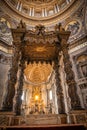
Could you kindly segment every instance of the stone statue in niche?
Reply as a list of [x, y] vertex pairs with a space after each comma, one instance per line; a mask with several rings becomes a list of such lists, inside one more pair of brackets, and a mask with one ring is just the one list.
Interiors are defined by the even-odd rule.
[[39, 113], [39, 108], [38, 103], [35, 103], [35, 113]]
[[26, 24], [21, 20], [17, 27], [18, 28], [26, 28]]
[[[84, 106], [87, 110], [87, 93], [86, 95], [87, 91], [85, 90], [84, 89], [83, 96]], [[84, 87], [86, 87], [85, 84]]]
[[87, 96], [86, 94], [85, 103], [86, 101], [86, 107], [87, 105]]
[[82, 72], [84, 77], [87, 77], [87, 65], [82, 65], [81, 68]]
[[87, 56], [84, 52], [84, 54], [82, 54], [78, 57], [77, 58], [76, 63], [77, 61], [77, 66], [78, 78], [80, 78], [87, 77]]
[[65, 30], [62, 25], [61, 23], [57, 24], [56, 23], [55, 30], [56, 31], [65, 31]]

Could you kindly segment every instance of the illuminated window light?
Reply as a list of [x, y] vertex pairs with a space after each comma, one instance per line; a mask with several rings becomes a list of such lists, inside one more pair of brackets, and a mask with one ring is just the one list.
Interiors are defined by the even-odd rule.
[[36, 101], [39, 100], [39, 96], [37, 95], [35, 95], [35, 99]]
[[50, 90], [49, 93], [50, 100], [52, 100], [52, 90]]

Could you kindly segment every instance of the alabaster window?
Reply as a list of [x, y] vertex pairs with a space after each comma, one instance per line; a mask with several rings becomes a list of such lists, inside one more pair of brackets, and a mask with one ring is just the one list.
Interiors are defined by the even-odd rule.
[[49, 99], [52, 100], [52, 90], [50, 90], [49, 93]]
[[28, 9], [24, 7], [23, 6], [22, 11], [23, 13], [27, 13], [28, 11]]
[[41, 16], [41, 12], [37, 12], [36, 10], [35, 15], [36, 17], [40, 17]]
[[24, 90], [21, 97], [22, 101], [24, 101], [24, 94], [25, 96], [24, 92]]
[[48, 14], [51, 15], [55, 14], [54, 13], [54, 10], [49, 10]]
[[85, 101], [85, 106], [87, 109], [87, 96], [86, 94]]
[[87, 56], [85, 55], [80, 55], [82, 56], [78, 57], [77, 62], [77, 68], [78, 74], [78, 78], [82, 78], [87, 77]]
[[80, 63], [79, 66], [80, 71], [81, 75], [81, 77], [87, 77], [87, 63]]

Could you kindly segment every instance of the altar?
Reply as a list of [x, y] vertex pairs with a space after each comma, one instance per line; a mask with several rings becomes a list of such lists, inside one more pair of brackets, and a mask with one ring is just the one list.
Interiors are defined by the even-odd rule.
[[[24, 83], [22, 98], [22, 104], [21, 109], [22, 115], [24, 111], [25, 115], [34, 114], [34, 115], [41, 114], [58, 114], [57, 98], [56, 95], [56, 87], [54, 81], [54, 74], [53, 70], [52, 65], [48, 64], [49, 65], [38, 63], [39, 64], [34, 63], [34, 70], [31, 72], [30, 70], [30, 78], [29, 75], [29, 71], [27, 74], [27, 69], [31, 67], [30, 66], [29, 64], [27, 68], [26, 66], [25, 72], [25, 76], [26, 76]], [[46, 74], [44, 74], [42, 70], [43, 70], [43, 67]], [[47, 71], [46, 69], [47, 67]], [[33, 70], [33, 67], [32, 68]]]

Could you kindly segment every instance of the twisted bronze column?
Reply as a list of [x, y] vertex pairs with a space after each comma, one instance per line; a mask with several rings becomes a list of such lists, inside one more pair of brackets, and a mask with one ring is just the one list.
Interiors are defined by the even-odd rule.
[[72, 67], [70, 59], [68, 52], [67, 37], [67, 35], [63, 36], [61, 34], [61, 37], [63, 37], [61, 43], [61, 47], [63, 54], [64, 68], [66, 75], [66, 81], [69, 88], [68, 87], [68, 92], [71, 99], [71, 106], [73, 110], [75, 110], [82, 109], [80, 104], [80, 100], [78, 95], [77, 92], [77, 86], [74, 78], [74, 74], [72, 70]]
[[65, 112], [65, 108], [64, 99], [62, 87], [60, 77], [59, 69], [59, 65], [58, 60], [55, 60], [54, 63], [54, 68], [56, 81], [56, 90], [57, 96], [58, 106], [58, 110], [59, 114], [64, 114]]
[[1, 111], [12, 111], [13, 105], [13, 100], [15, 93], [15, 86], [17, 79], [18, 64], [20, 57], [20, 47], [14, 47], [14, 54], [12, 58], [12, 65], [9, 71], [7, 83], [5, 87], [5, 91], [6, 89], [5, 94], [3, 99]]
[[23, 90], [23, 86], [24, 74], [25, 62], [22, 58], [19, 65], [18, 73], [18, 77], [16, 87], [16, 92], [14, 100], [16, 101], [14, 101], [13, 110], [16, 114], [16, 115], [20, 115], [21, 113], [21, 109], [22, 99], [21, 98]]

